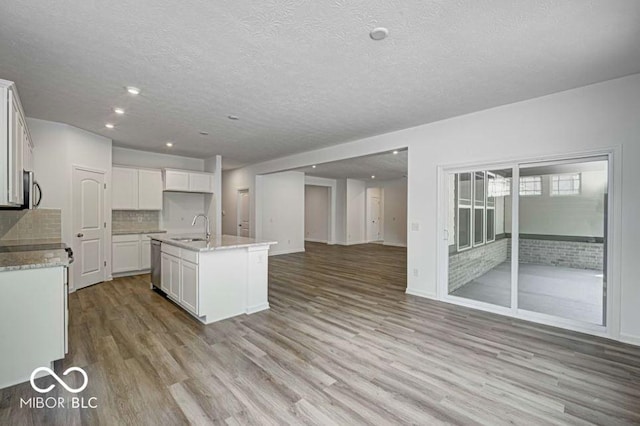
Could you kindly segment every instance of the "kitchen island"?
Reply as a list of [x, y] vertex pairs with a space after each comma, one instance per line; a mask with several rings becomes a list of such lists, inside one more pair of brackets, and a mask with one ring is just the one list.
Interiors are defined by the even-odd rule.
[[262, 241], [250, 238], [227, 235], [213, 236], [207, 240], [202, 234], [179, 235], [167, 234], [151, 236], [152, 240], [160, 242], [161, 247], [160, 264], [160, 283], [152, 282], [152, 286], [157, 287], [176, 303], [201, 322], [207, 324], [242, 314], [249, 314], [268, 309], [268, 250], [273, 241]]

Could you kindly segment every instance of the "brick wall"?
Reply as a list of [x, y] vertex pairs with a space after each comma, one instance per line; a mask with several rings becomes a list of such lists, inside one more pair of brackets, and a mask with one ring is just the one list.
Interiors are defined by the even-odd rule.
[[33, 210], [14, 210], [0, 211], [0, 240], [6, 241], [11, 240], [53, 239], [61, 240], [61, 210], [57, 209], [37, 209]]
[[[603, 259], [604, 247], [602, 243], [594, 243], [528, 239], [520, 239], [519, 244], [519, 262], [524, 263], [555, 266], [559, 266], [580, 269], [598, 270], [603, 271]], [[508, 253], [511, 253], [511, 239], [509, 239], [509, 248]]]
[[503, 239], [482, 246], [450, 255], [449, 260], [449, 280], [448, 287], [450, 293], [471, 281], [483, 275], [508, 259], [507, 253], [508, 247], [507, 239]]
[[160, 211], [147, 211], [125, 210], [114, 210], [112, 213], [112, 231], [141, 231], [150, 230], [152, 231], [160, 229]]

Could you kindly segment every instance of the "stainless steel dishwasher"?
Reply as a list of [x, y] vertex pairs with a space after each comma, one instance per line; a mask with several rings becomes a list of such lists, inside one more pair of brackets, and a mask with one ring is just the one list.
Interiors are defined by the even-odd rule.
[[151, 239], [151, 281], [152, 287], [161, 288], [161, 242], [156, 240]]

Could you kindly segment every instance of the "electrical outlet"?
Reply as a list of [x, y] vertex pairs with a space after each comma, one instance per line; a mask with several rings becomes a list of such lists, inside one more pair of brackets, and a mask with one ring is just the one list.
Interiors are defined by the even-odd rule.
[[414, 267], [413, 272], [414, 277], [418, 277], [419, 275], [419, 271], [416, 267], [415, 269]]

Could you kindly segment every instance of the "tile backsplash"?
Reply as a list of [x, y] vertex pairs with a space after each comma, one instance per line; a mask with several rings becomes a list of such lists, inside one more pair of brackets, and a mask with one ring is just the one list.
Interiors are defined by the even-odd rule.
[[112, 210], [112, 231], [125, 231], [129, 230], [134, 231], [156, 230], [160, 229], [160, 211], [149, 211], [127, 210]]
[[43, 239], [61, 239], [61, 210], [57, 209], [36, 209], [34, 210], [14, 210], [0, 211], [0, 240], [20, 240]]

